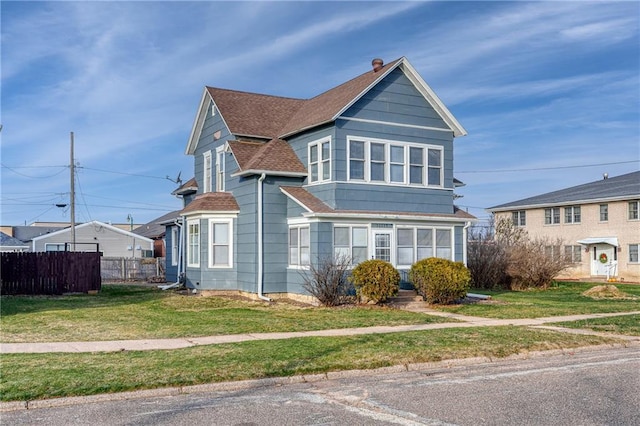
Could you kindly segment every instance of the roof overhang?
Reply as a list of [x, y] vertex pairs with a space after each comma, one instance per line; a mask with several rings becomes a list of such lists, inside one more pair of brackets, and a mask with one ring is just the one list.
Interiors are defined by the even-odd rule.
[[579, 240], [576, 242], [583, 245], [604, 244], [608, 244], [615, 247], [619, 247], [619, 243], [617, 237], [592, 237]]
[[311, 218], [336, 219], [356, 219], [379, 220], [407, 221], [416, 222], [423, 222], [427, 221], [432, 222], [442, 222], [463, 224], [469, 222], [477, 222], [478, 218], [465, 218], [450, 216], [428, 215], [397, 214], [393, 213], [367, 213], [345, 212], [335, 211], [329, 213], [325, 212], [303, 213], [302, 217]]
[[307, 173], [290, 172], [280, 171], [263, 170], [251, 169], [241, 171], [231, 174], [232, 178], [237, 176], [241, 177], [245, 177], [253, 175], [261, 175], [263, 174], [271, 176], [292, 177], [307, 177]]

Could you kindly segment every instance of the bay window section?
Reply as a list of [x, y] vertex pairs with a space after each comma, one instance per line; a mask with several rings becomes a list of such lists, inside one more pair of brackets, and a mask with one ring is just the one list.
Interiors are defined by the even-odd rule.
[[210, 243], [209, 258], [209, 268], [231, 268], [233, 263], [232, 254], [232, 220], [227, 220], [211, 219], [209, 222], [209, 239]]
[[417, 231], [417, 260], [433, 257], [434, 256], [433, 239], [433, 229], [422, 229], [418, 228]]
[[187, 262], [188, 266], [198, 267], [200, 263], [200, 228], [199, 221], [187, 221], [188, 234], [188, 239]]
[[447, 229], [436, 229], [436, 257], [441, 258], [452, 260], [452, 251], [451, 230]]
[[291, 227], [289, 230], [289, 266], [308, 266], [310, 263], [310, 237], [309, 226], [303, 227]]

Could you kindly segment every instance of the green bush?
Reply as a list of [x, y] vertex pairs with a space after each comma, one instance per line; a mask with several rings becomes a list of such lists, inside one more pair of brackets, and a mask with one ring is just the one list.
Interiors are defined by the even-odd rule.
[[461, 263], [439, 258], [429, 258], [418, 261], [412, 265], [409, 276], [410, 280], [418, 292], [427, 303], [438, 304], [450, 304], [459, 299], [465, 297], [470, 285], [471, 278], [469, 270]]
[[356, 290], [356, 293], [359, 299], [363, 298], [376, 304], [385, 301], [389, 298], [394, 296], [398, 293], [400, 280], [400, 274], [390, 263], [380, 260], [368, 260], [361, 263], [354, 268], [349, 279], [353, 284]]

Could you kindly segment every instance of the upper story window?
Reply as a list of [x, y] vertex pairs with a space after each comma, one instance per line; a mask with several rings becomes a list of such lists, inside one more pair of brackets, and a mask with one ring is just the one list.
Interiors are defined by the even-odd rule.
[[559, 224], [560, 222], [560, 208], [546, 208], [545, 211], [545, 225]]
[[525, 209], [520, 211], [516, 211], [512, 212], [512, 219], [513, 225], [517, 227], [521, 227], [526, 226], [526, 213]]
[[601, 204], [599, 207], [600, 215], [600, 219], [598, 219], [602, 222], [607, 222], [608, 220], [608, 204]]
[[569, 206], [571, 207], [566, 207], [564, 208], [565, 214], [565, 223], [580, 223], [581, 221], [581, 207], [579, 206]]
[[211, 151], [208, 151], [203, 154], [203, 192], [208, 193], [206, 192], [211, 192], [211, 183], [212, 179], [211, 172], [212, 166]]
[[331, 178], [331, 149], [330, 138], [326, 138], [321, 140], [310, 143], [308, 147], [308, 161], [309, 179], [310, 183], [329, 181]]
[[225, 153], [224, 146], [221, 146], [216, 149], [216, 192], [225, 192]]
[[380, 140], [371, 140], [348, 137], [348, 180], [403, 185], [442, 187], [444, 178], [443, 161], [443, 147], [413, 144]]
[[631, 220], [638, 220], [639, 218], [639, 207], [640, 201], [632, 201], [628, 203], [628, 219]]

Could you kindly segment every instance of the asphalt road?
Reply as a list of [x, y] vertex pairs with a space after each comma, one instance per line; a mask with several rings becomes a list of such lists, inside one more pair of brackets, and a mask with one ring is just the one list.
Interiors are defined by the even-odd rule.
[[285, 385], [256, 387], [251, 389], [91, 403], [62, 407], [13, 411], [0, 414], [0, 424], [5, 425], [326, 425], [567, 425], [640, 425], [640, 347], [633, 347], [581, 352], [570, 355], [559, 355], [436, 369]]

